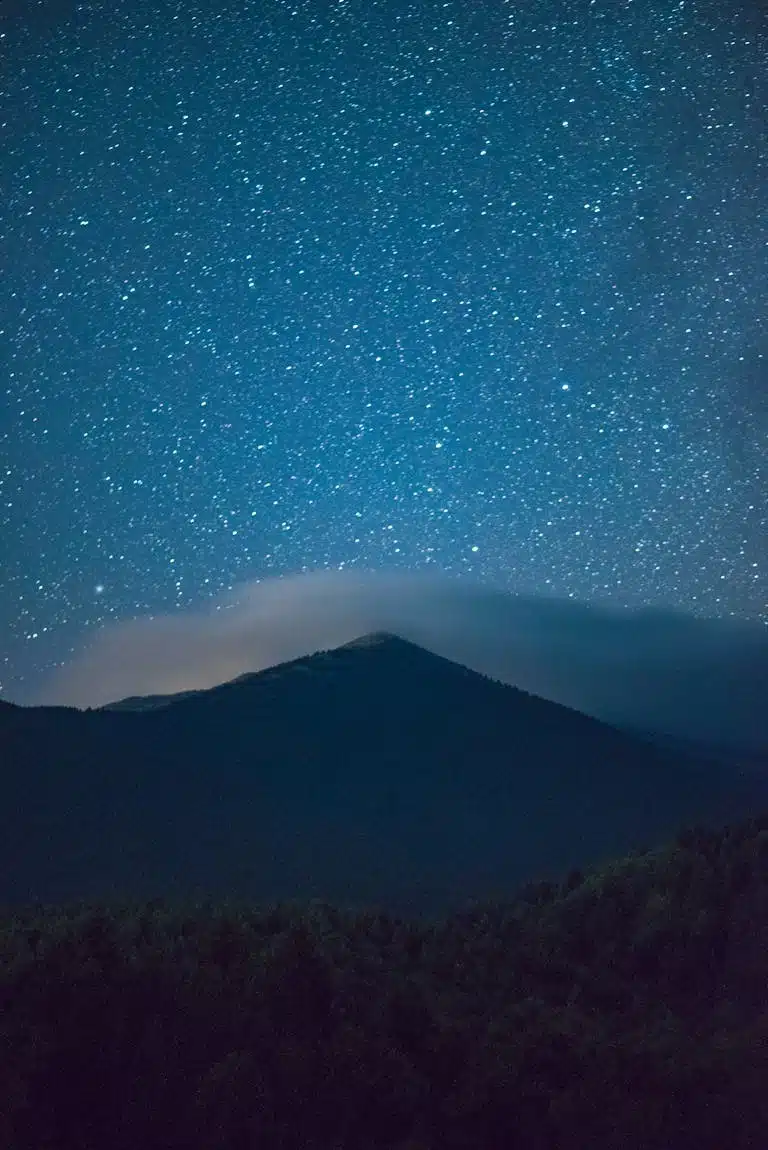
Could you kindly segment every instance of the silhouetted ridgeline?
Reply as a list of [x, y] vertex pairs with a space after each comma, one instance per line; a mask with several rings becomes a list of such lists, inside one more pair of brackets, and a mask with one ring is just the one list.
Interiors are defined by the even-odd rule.
[[[205, 691], [126, 701], [96, 712], [0, 705], [0, 980], [0, 1146], [12, 1150], [507, 1150], [764, 1150], [768, 1115], [768, 827], [768, 780], [761, 772], [650, 744], [578, 713], [489, 680], [394, 637], [378, 635]], [[664, 841], [692, 822], [709, 821], [653, 853], [635, 848]]]
[[768, 773], [748, 773], [655, 746], [574, 711], [496, 682], [393, 636], [374, 635], [329, 652], [318, 653], [202, 692], [127, 702], [95, 711], [0, 706], [0, 903], [117, 897], [235, 897], [261, 901], [318, 897], [340, 905], [378, 905], [392, 914], [448, 913], [474, 898], [505, 897], [522, 881], [605, 860], [669, 837], [688, 822], [723, 823], [768, 807]]
[[0, 1145], [15, 1150], [221, 1150], [268, 1147], [296, 1150], [595, 1150], [764, 1150], [768, 1116], [768, 815], [718, 831], [687, 830], [670, 846], [557, 882], [530, 884], [509, 901], [482, 905], [439, 921], [415, 923], [377, 912], [345, 912], [328, 905], [185, 905], [162, 902], [6, 911], [0, 918]]

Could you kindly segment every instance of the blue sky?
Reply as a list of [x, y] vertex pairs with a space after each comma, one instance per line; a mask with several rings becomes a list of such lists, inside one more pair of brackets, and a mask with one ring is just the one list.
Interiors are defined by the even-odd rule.
[[335, 3], [161, 3], [20, 5], [1, 23], [0, 276], [0, 498], [2, 690], [11, 699], [29, 692], [106, 623], [197, 608], [240, 582], [321, 570], [435, 571], [515, 592], [722, 617], [768, 618], [766, 580], [768, 416], [766, 375], [766, 33], [743, 6], [703, 2], [482, 4], [345, 0]]

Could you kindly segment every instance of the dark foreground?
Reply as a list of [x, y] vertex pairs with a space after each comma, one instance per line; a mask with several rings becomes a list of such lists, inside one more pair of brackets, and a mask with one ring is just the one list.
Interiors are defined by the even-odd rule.
[[0, 919], [0, 1145], [8, 1150], [455, 1150], [611, 1150], [715, 1150], [765, 1147], [768, 1120], [768, 815], [720, 831], [688, 830], [666, 849], [625, 859], [599, 871], [526, 887], [513, 902], [484, 906], [439, 922], [414, 924], [376, 912], [344, 912], [325, 905], [178, 907], [162, 902], [6, 911]]

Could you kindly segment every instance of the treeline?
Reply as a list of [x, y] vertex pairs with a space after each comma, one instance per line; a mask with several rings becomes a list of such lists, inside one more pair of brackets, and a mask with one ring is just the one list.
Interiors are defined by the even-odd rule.
[[666, 848], [633, 856], [599, 870], [529, 885], [508, 902], [477, 906], [440, 922], [407, 922], [375, 911], [353, 912], [318, 903], [269, 907], [151, 904], [38, 908], [0, 914], [0, 1146], [12, 1150], [496, 1150], [765, 1150], [768, 1126], [768, 815], [719, 831], [691, 828]]

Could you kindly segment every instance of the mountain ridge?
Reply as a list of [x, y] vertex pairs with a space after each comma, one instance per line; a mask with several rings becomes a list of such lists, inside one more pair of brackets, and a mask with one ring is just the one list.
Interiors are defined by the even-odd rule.
[[[480, 680], [496, 688], [527, 699], [536, 700], [556, 710], [568, 712], [605, 728], [621, 731], [618, 726], [595, 718], [567, 704], [552, 701], [447, 657], [392, 632], [374, 631], [334, 647], [318, 649], [256, 671], [248, 671], [210, 687], [186, 690], [161, 695], [131, 696], [94, 708], [99, 711], [140, 710], [157, 709], [215, 693], [219, 696], [229, 688], [247, 685], [257, 687], [275, 683], [295, 671], [318, 670], [348, 653], [373, 653], [379, 655], [421, 659], [427, 655], [432, 667], [439, 666], [448, 667], [469, 679]], [[631, 738], [639, 738], [636, 732], [623, 732]]]
[[472, 899], [498, 896], [521, 882], [613, 857], [673, 834], [682, 823], [742, 817], [768, 801], [768, 778], [752, 778], [670, 754], [580, 712], [513, 688], [393, 635], [377, 633], [197, 692], [182, 693], [156, 705], [119, 703], [92, 711], [22, 708], [0, 711], [0, 903], [109, 895], [221, 894], [262, 899], [317, 897], [343, 904], [376, 904], [407, 913], [450, 908]]

